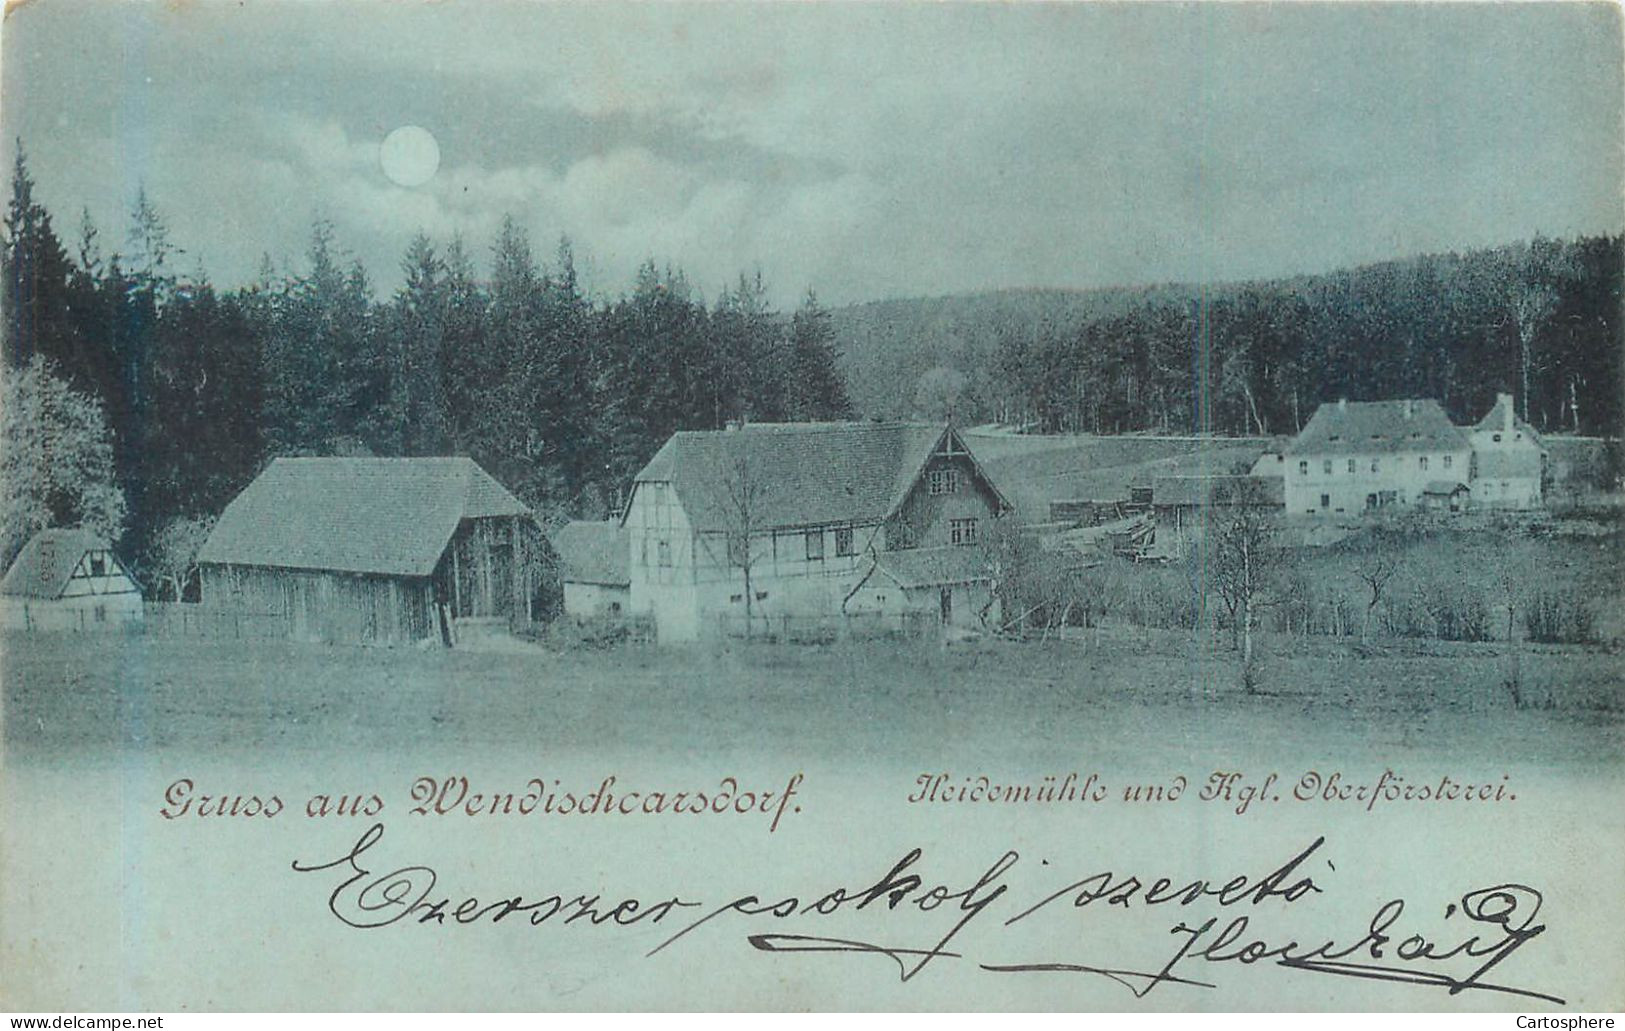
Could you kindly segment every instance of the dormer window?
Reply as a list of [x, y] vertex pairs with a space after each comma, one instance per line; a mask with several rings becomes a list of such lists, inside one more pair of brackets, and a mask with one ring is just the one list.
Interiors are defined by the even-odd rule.
[[1498, 443], [1502, 442], [1502, 434], [1498, 433], [1493, 435], [1492, 439], [1494, 443]]
[[99, 554], [95, 554], [90, 557], [89, 561], [90, 575], [94, 577], [102, 577], [106, 575], [106, 563], [105, 556]]

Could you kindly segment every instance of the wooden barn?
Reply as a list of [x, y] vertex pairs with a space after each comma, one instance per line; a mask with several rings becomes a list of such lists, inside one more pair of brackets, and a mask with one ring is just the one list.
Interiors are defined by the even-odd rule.
[[468, 458], [284, 458], [273, 461], [225, 510], [199, 554], [203, 604], [251, 618], [281, 623], [288, 636], [305, 641], [400, 644], [430, 641], [454, 644], [459, 620], [504, 621], [529, 620], [533, 583], [528, 558], [542, 545], [530, 510]]
[[86, 530], [56, 528], [39, 531], [21, 550], [0, 584], [0, 620], [6, 629], [94, 631], [143, 620], [144, 611], [141, 593], [135, 579], [106, 540]]

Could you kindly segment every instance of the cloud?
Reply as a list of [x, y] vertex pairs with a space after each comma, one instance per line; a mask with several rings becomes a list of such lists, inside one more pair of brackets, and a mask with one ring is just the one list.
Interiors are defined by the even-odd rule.
[[[229, 6], [104, 8], [68, 5], [14, 11], [6, 31], [7, 124], [26, 139], [44, 200], [70, 225], [82, 204], [120, 241], [130, 196], [144, 182], [182, 245], [205, 255], [218, 282], [250, 278], [261, 254], [302, 255], [313, 214], [325, 215], [386, 291], [411, 234], [462, 235], [481, 257], [506, 213], [528, 226], [540, 254], [567, 233], [600, 290], [622, 291], [644, 258], [681, 265], [709, 293], [759, 265], [785, 305], [811, 285], [831, 302], [1020, 285], [1079, 286], [1308, 271], [1426, 249], [1473, 246], [1532, 235], [1620, 230], [1621, 89], [1618, 19], [1602, 5], [501, 5], [276, 5], [273, 13]], [[429, 127], [441, 143], [442, 171], [418, 190], [392, 185], [377, 168], [377, 144], [402, 123]]]

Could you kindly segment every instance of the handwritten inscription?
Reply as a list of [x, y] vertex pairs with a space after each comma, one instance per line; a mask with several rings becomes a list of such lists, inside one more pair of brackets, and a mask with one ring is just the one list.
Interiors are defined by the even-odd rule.
[[[625, 927], [658, 926], [665, 932], [648, 957], [692, 946], [702, 934], [730, 924], [756, 952], [775, 955], [842, 954], [883, 958], [908, 983], [937, 963], [966, 964], [989, 974], [1103, 977], [1141, 999], [1166, 985], [1181, 990], [1212, 989], [1224, 967], [1273, 967], [1293, 973], [1421, 986], [1449, 993], [1495, 993], [1562, 1004], [1563, 999], [1543, 989], [1508, 982], [1502, 965], [1548, 930], [1538, 919], [1543, 895], [1528, 884], [1503, 883], [1465, 890], [1421, 921], [1418, 907], [1400, 896], [1385, 900], [1358, 926], [1310, 934], [1273, 932], [1268, 924], [1327, 890], [1318, 880], [1336, 872], [1320, 836], [1262, 874], [1188, 878], [1107, 869], [1054, 883], [1053, 867], [1042, 861], [1033, 872], [1052, 886], [1030, 894], [1014, 882], [1023, 857], [1012, 848], [996, 858], [976, 878], [960, 883], [926, 873], [923, 849], [911, 848], [877, 878], [795, 892], [748, 893], [714, 903], [695, 890], [648, 898], [595, 891], [481, 895], [446, 890], [431, 865], [380, 862], [374, 853], [386, 832], [382, 823], [370, 826], [346, 851], [329, 861], [293, 861], [292, 870], [331, 881], [326, 908], [335, 919], [352, 928], [374, 930], [403, 924], [448, 929], [478, 925]], [[1036, 922], [1083, 912], [1144, 913], [1149, 939], [1172, 938], [1152, 964], [1090, 954], [1086, 936], [1065, 935], [1076, 954], [1032, 958], [1028, 931]], [[822, 925], [840, 920], [839, 934]]]

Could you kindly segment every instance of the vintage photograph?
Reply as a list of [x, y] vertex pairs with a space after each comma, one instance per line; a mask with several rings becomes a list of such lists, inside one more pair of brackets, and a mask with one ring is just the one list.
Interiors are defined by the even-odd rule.
[[46, 0], [8, 6], [0, 44], [0, 147], [8, 174], [0, 287], [0, 1011], [367, 1010], [1616, 1010], [1625, 1005], [1625, 446], [1625, 80], [1620, 9], [1611, 3], [1453, 4], [189, 3]]

